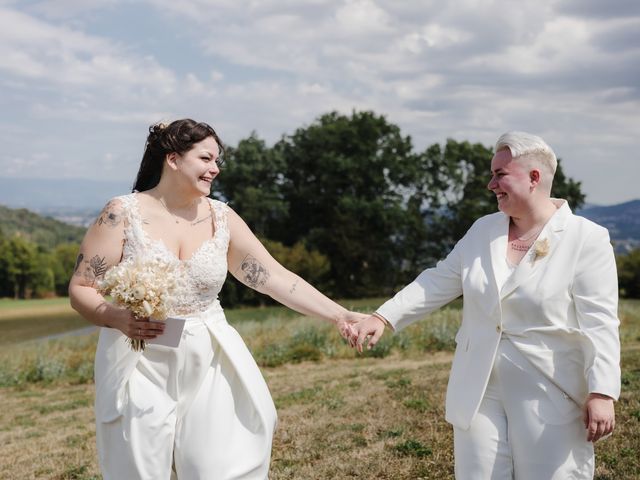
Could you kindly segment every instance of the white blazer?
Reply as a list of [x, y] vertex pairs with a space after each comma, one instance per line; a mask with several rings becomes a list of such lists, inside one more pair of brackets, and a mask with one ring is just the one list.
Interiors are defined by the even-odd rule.
[[531, 249], [499, 291], [495, 275], [506, 261], [509, 217], [500, 211], [477, 220], [446, 258], [434, 267], [426, 270], [377, 310], [398, 331], [463, 294], [462, 323], [456, 337], [457, 344], [447, 390], [446, 405], [446, 420], [459, 428], [467, 429], [476, 413], [484, 394], [500, 340], [503, 334], [548, 378], [579, 405], [583, 405], [589, 392], [597, 392], [617, 399], [620, 392], [620, 349], [617, 312], [618, 296], [616, 265], [607, 230], [584, 218], [573, 215], [566, 201], [552, 199], [558, 208], [539, 235], [538, 240], [547, 239], [550, 248], [546, 255], [536, 257]]

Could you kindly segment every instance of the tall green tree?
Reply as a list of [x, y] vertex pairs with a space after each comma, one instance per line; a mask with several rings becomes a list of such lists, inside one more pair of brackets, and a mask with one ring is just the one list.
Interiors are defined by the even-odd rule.
[[287, 204], [283, 197], [282, 186], [284, 180], [283, 175], [285, 171], [284, 162], [277, 150], [266, 147], [264, 141], [258, 138], [253, 132], [249, 138], [241, 140], [236, 148], [228, 147], [225, 153], [225, 162], [222, 172], [217, 181], [217, 187], [213, 195], [218, 199], [229, 202], [230, 206], [242, 214], [243, 218], [256, 234], [262, 237], [275, 238], [274, 233], [282, 224], [287, 215]]
[[616, 257], [617, 263], [620, 295], [627, 298], [640, 298], [640, 247], [626, 254]]
[[17, 234], [6, 242], [6, 248], [5, 252], [7, 277], [12, 288], [12, 297], [23, 299], [27, 297], [28, 288], [32, 286], [33, 282], [38, 270], [37, 256], [38, 254], [36, 245], [26, 240]]
[[551, 195], [556, 198], [561, 198], [566, 200], [573, 211], [577, 210], [585, 204], [586, 195], [581, 190], [581, 182], [573, 180], [565, 175], [562, 166], [562, 160], [558, 157], [558, 166], [554, 178]]
[[76, 243], [64, 243], [56, 246], [53, 251], [53, 262], [51, 267], [54, 275], [55, 291], [56, 295], [61, 296], [66, 296], [67, 294], [69, 282], [73, 272], [80, 245]]
[[310, 126], [296, 130], [293, 135], [283, 138], [275, 147], [284, 160], [286, 169], [283, 186], [284, 198], [288, 205], [288, 222], [275, 232], [276, 238], [289, 246], [300, 240], [329, 257], [331, 262], [331, 275], [335, 283], [335, 293], [346, 296], [370, 295], [380, 293], [384, 286], [393, 285], [407, 253], [415, 247], [408, 235], [402, 235], [411, 223], [415, 231], [424, 230], [422, 223], [416, 222], [415, 210], [409, 213], [406, 205], [423, 202], [428, 186], [420, 156], [414, 153], [410, 137], [402, 135], [399, 128], [373, 112], [355, 112], [348, 116], [334, 112], [322, 116]]

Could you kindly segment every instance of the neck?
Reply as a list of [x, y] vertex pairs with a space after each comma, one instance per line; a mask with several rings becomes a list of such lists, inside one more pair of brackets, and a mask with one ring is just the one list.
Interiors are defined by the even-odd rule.
[[157, 186], [147, 192], [156, 199], [163, 202], [166, 207], [172, 211], [183, 211], [191, 208], [199, 199], [202, 195], [194, 195], [193, 193], [181, 192], [173, 185], [168, 184], [161, 179]]
[[511, 216], [511, 221], [512, 223], [520, 234], [542, 227], [551, 217], [555, 213], [557, 209], [556, 205], [548, 197], [541, 201], [532, 202], [521, 214]]

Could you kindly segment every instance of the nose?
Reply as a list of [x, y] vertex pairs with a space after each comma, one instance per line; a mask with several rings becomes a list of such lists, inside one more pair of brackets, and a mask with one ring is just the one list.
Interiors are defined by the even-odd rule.
[[488, 189], [491, 190], [495, 189], [497, 186], [496, 176], [492, 176], [487, 186]]

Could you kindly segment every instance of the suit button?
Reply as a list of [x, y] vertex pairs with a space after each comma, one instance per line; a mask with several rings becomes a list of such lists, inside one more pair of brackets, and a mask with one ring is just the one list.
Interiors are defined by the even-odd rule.
[[500, 325], [497, 325], [496, 328], [496, 332], [501, 332], [502, 329]]

